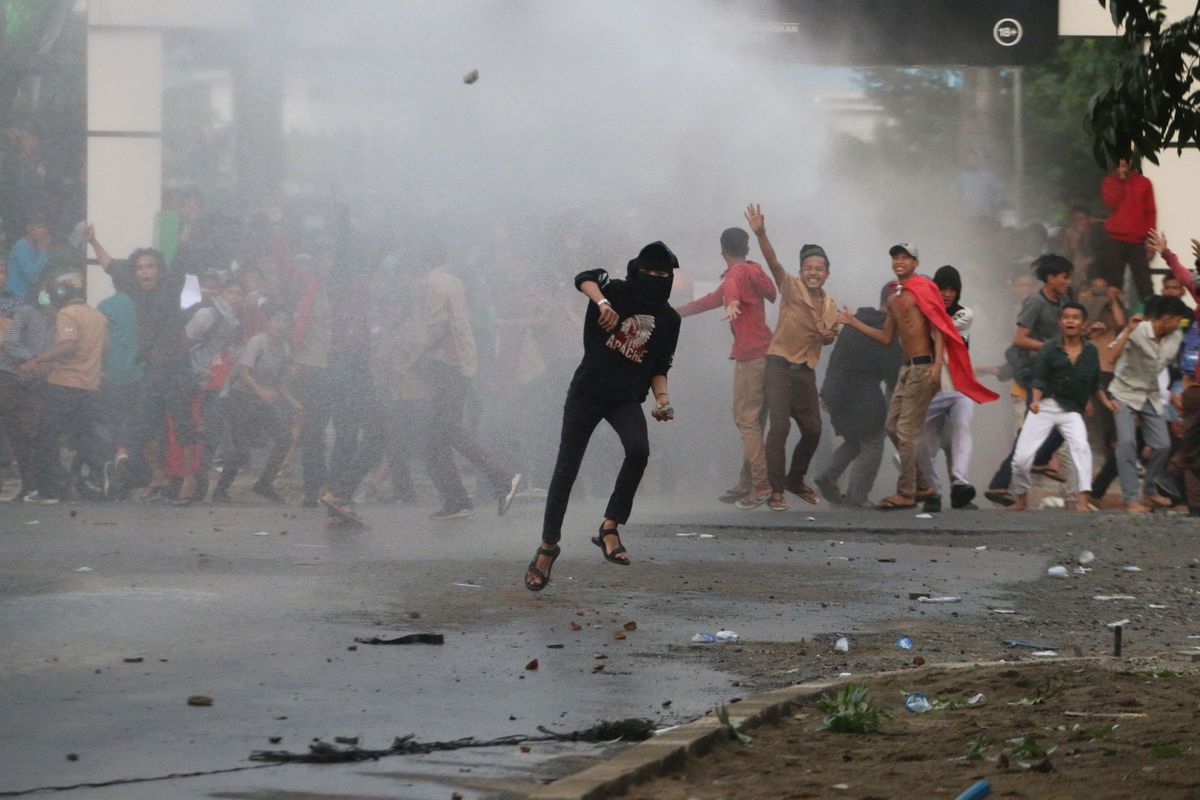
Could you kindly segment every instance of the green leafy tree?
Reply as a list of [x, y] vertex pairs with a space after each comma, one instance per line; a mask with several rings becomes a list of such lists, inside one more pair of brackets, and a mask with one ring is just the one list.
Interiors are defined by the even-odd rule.
[[6, 124], [13, 111], [13, 107], [22, 82], [27, 75], [44, 71], [52, 66], [55, 47], [66, 22], [71, 4], [70, 0], [0, 0], [0, 126]]
[[1200, 143], [1200, 91], [1195, 88], [1200, 76], [1200, 2], [1190, 16], [1168, 25], [1163, 2], [1159, 0], [1098, 0], [1110, 13], [1113, 22], [1121, 32], [1125, 52], [1109, 85], [1092, 98], [1087, 117], [1095, 162], [1107, 166], [1133, 152], [1154, 163], [1162, 150], [1173, 147], [1178, 151]]
[[1092, 156], [1089, 136], [1083, 121], [1087, 113], [1091, 96], [1105, 85], [1125, 52], [1125, 44], [1118, 39], [1107, 38], [1065, 38], [1061, 40], [1052, 59], [1044, 64], [1026, 68], [1024, 72], [1025, 132], [1030, 206], [1046, 211], [1046, 201], [1059, 202], [1075, 197], [1096, 200], [1100, 175]]

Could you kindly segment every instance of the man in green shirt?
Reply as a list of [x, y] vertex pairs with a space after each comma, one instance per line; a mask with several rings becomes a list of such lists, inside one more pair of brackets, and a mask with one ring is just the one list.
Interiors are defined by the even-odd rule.
[[103, 418], [109, 429], [114, 457], [104, 464], [105, 481], [110, 497], [122, 496], [128, 487], [130, 475], [130, 449], [133, 445], [132, 434], [143, 370], [143, 365], [138, 359], [138, 347], [136, 309], [128, 291], [132, 288], [129, 276], [119, 273], [113, 276], [114, 294], [99, 303], [97, 308], [107, 319], [108, 344], [102, 357], [99, 401]]
[[1092, 470], [1091, 455], [1083, 414], [1092, 397], [1112, 411], [1115, 407], [1102, 388], [1098, 351], [1082, 337], [1088, 313], [1082, 304], [1069, 300], [1059, 310], [1060, 335], [1040, 347], [1033, 366], [1032, 399], [1015, 447], [1013, 459], [1013, 509], [1026, 509], [1031, 470], [1038, 448], [1052, 431], [1057, 430], [1066, 441], [1072, 455], [1078, 480], [1076, 510], [1089, 512]]

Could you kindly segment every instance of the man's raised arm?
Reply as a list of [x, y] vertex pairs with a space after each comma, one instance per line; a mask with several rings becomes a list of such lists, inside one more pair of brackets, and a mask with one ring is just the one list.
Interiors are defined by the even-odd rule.
[[787, 276], [786, 271], [778, 259], [775, 251], [767, 236], [765, 229], [765, 218], [761, 211], [761, 207], [757, 204], [751, 204], [746, 208], [745, 217], [756, 237], [764, 258], [777, 284], [782, 285]]
[[848, 307], [842, 307], [839, 316], [839, 323], [848, 325], [878, 344], [885, 346], [891, 345], [895, 335], [895, 321], [893, 316], [888, 312], [882, 329], [875, 328], [861, 321], [852, 313]]

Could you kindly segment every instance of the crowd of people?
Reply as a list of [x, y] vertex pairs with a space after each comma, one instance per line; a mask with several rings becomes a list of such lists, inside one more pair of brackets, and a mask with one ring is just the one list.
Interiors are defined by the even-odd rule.
[[[304, 507], [325, 505], [333, 520], [358, 524], [353, 499], [363, 486], [398, 503], [418, 500], [411, 465], [418, 456], [441, 503], [433, 519], [459, 519], [475, 512], [458, 460], [472, 463], [478, 489], [503, 515], [521, 492], [549, 486], [542, 544], [527, 580], [531, 588], [547, 584], [563, 516], [592, 431], [603, 419], [618, 433], [626, 455], [597, 543], [610, 561], [629, 563], [615, 529], [626, 520], [649, 456], [641, 401], [653, 388], [656, 414], [669, 404], [664, 383], [678, 335], [696, 314], [719, 309], [733, 332], [733, 416], [742, 451], [740, 473], [720, 499], [742, 509], [788, 510], [790, 494], [806, 503], [934, 511], [975, 507], [976, 491], [970, 480], [974, 407], [998, 398], [976, 378], [1010, 379], [1015, 439], [983, 495], [996, 506], [1026, 508], [1034, 474], [1065, 482], [1072, 508], [1093, 510], [1117, 480], [1124, 508], [1136, 512], [1183, 503], [1200, 515], [1200, 390], [1196, 384], [1200, 333], [1182, 296], [1200, 293], [1198, 274], [1183, 264], [1156, 226], [1152, 186], [1124, 161], [1101, 185], [1109, 216], [1099, 224], [1080, 206], [1054, 243], [1012, 275], [1014, 336], [1003, 365], [972, 365], [968, 347], [975, 316], [964, 303], [964, 274], [948, 264], [923, 277], [917, 245], [897, 242], [876, 308], [844, 309], [827, 289], [833, 259], [821, 244], [804, 244], [793, 272], [775, 250], [757, 205], [715, 239], [725, 268], [714, 291], [683, 299], [674, 253], [644, 252], [630, 264], [629, 289], [595, 268], [568, 233], [560, 263], [531, 267], [493, 253], [493, 279], [533, 312], [480, 302], [481, 289], [449, 259], [446, 243], [428, 235], [401, 240], [365, 236], [342, 214], [303, 234], [280, 208], [269, 209], [249, 223], [251, 246], [235, 254], [200, 226], [194, 197], [175, 198], [159, 248], [138, 248], [124, 259], [112, 257], [89, 225], [79, 231], [84, 244], [112, 281], [112, 294], [92, 308], [81, 271], [50, 266], [46, 220], [31, 213], [1, 268], [0, 424], [19, 486], [9, 499], [52, 504], [72, 497], [229, 503], [243, 494], [234, 485], [260, 451], [266, 456], [247, 490], [269, 502], [286, 502], [276, 483], [281, 470], [298, 463]], [[532, 391], [570, 383], [560, 431], [526, 401]], [[899, 475], [894, 492], [873, 504], [870, 495], [883, 461], [885, 436], [894, 444]], [[813, 470], [826, 418], [841, 443]], [[1155, 254], [1172, 270], [1154, 295], [1148, 263]], [[198, 284], [199, 300], [185, 307], [189, 275]], [[683, 323], [660, 311], [674, 300]], [[749, 257], [753, 238], [766, 266]], [[769, 325], [767, 308], [777, 302], [777, 322]], [[800, 433], [789, 459], [793, 420]]]

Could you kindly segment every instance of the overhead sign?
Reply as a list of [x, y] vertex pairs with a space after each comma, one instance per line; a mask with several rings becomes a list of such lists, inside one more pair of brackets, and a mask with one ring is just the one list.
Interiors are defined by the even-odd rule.
[[749, 16], [745, 42], [774, 56], [795, 62], [857, 66], [922, 66], [926, 65], [1013, 66], [1044, 62], [1052, 55], [1058, 38], [1058, 0], [778, 0], [768, 3], [751, 0], [736, 5], [738, 12]]

